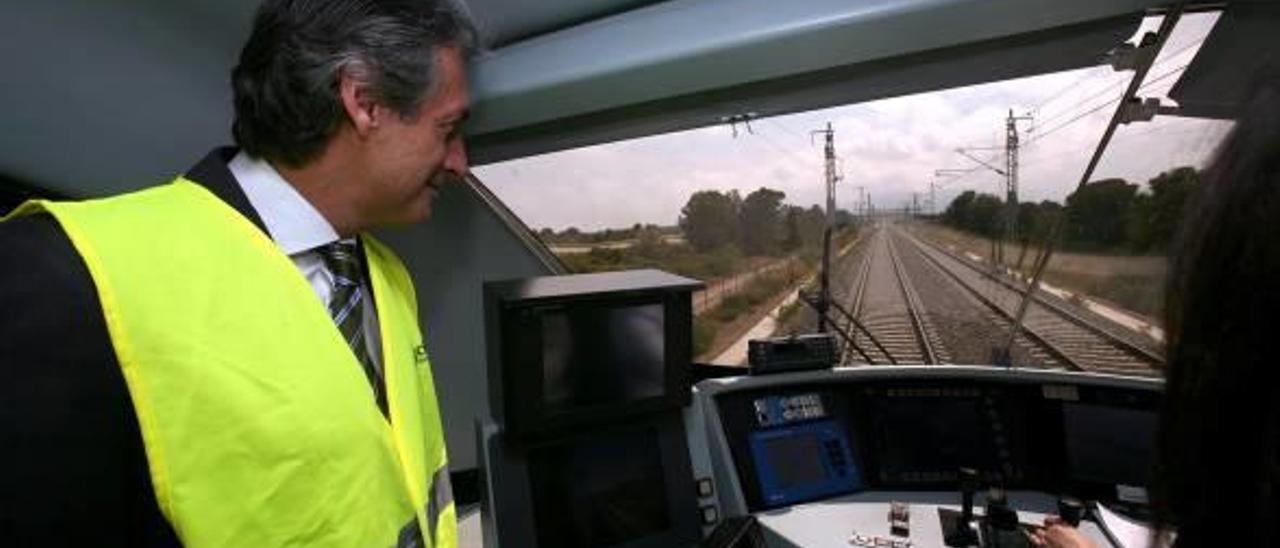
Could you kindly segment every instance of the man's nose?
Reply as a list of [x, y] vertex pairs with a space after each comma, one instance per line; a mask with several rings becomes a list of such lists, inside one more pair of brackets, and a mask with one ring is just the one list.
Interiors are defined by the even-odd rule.
[[464, 140], [460, 137], [451, 140], [448, 148], [444, 164], [445, 169], [461, 177], [467, 176], [469, 167]]

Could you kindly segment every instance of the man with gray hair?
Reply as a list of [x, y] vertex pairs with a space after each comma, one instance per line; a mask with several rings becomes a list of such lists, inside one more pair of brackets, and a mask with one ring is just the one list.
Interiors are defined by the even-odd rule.
[[469, 107], [464, 65], [476, 41], [471, 23], [448, 2], [433, 0], [267, 0], [259, 10], [233, 75], [235, 148], [218, 149], [170, 184], [86, 203], [29, 201], [0, 225], [0, 352], [11, 379], [1, 390], [8, 405], [2, 424], [10, 461], [3, 537], [17, 545], [266, 546], [456, 546], [456, 520], [440, 418], [411, 277], [394, 253], [365, 232], [374, 227], [419, 222], [428, 217], [441, 184], [468, 171], [459, 129]]

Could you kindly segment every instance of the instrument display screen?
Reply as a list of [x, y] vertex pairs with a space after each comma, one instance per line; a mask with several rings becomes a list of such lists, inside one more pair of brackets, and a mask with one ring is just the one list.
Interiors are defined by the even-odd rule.
[[995, 399], [977, 389], [965, 388], [923, 388], [890, 390], [875, 397], [872, 403], [875, 419], [873, 451], [876, 456], [878, 480], [889, 483], [930, 484], [955, 482], [958, 478], [957, 471], [960, 466], [977, 469], [984, 481], [1004, 481], [1020, 479], [1021, 467], [1016, 465], [1015, 455], [1022, 453], [1004, 421]]
[[1158, 420], [1156, 412], [1080, 403], [1068, 403], [1063, 406], [1064, 427], [1067, 462], [1072, 477], [1077, 480], [1143, 487], [1147, 485], [1153, 453], [1154, 437]]
[[756, 431], [751, 436], [751, 448], [758, 476], [760, 490], [765, 503], [770, 507], [797, 503], [856, 490], [861, 487], [861, 478], [846, 435], [834, 420], [801, 423], [769, 430]]
[[635, 401], [661, 396], [664, 392], [666, 380], [665, 375], [664, 308], [660, 303], [634, 306], [616, 307], [583, 307], [569, 311], [558, 311], [546, 314], [542, 320], [542, 336], [543, 402], [548, 409], [559, 411], [596, 405]]
[[585, 547], [611, 546], [663, 533], [672, 527], [668, 492], [661, 487], [667, 481], [656, 433], [651, 430], [598, 436], [583, 441], [535, 450], [530, 461], [530, 476], [532, 487], [539, 497], [534, 505], [540, 546]]
[[821, 443], [815, 435], [794, 436], [778, 437], [763, 442], [766, 459], [775, 466], [777, 484], [782, 490], [821, 483], [829, 477], [822, 456]]
[[949, 472], [962, 465], [978, 468], [989, 467], [994, 458], [994, 451], [987, 436], [979, 434], [985, 430], [977, 401], [969, 399], [952, 399], [908, 400], [884, 401], [879, 407], [879, 448], [883, 450], [880, 469], [887, 480], [898, 479], [912, 481], [938, 481], [931, 474]]

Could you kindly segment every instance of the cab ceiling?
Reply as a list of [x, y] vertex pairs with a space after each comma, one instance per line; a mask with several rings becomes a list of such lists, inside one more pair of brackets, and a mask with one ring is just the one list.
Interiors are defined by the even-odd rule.
[[[668, 2], [577, 0], [472, 0], [466, 4], [492, 48], [477, 61], [473, 73], [474, 117], [468, 128], [475, 160], [489, 162], [565, 148], [717, 123], [719, 116], [745, 112], [768, 115], [1094, 64], [1104, 52], [1129, 35], [1152, 0], [804, 0], [673, 0]], [[230, 111], [229, 74], [258, 0], [60, 0], [10, 0], [0, 4], [0, 47], [9, 65], [0, 77], [0, 176], [66, 196], [96, 196], [142, 187], [166, 180], [194, 162], [210, 148], [229, 141]]]

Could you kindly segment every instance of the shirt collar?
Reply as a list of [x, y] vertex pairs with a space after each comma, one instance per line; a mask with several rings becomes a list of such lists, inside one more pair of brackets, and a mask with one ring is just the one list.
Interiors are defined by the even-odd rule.
[[228, 162], [227, 167], [262, 220], [274, 242], [287, 255], [293, 255], [340, 240], [339, 236], [331, 225], [315, 207], [281, 176], [275, 168], [264, 159], [254, 159], [241, 150]]

